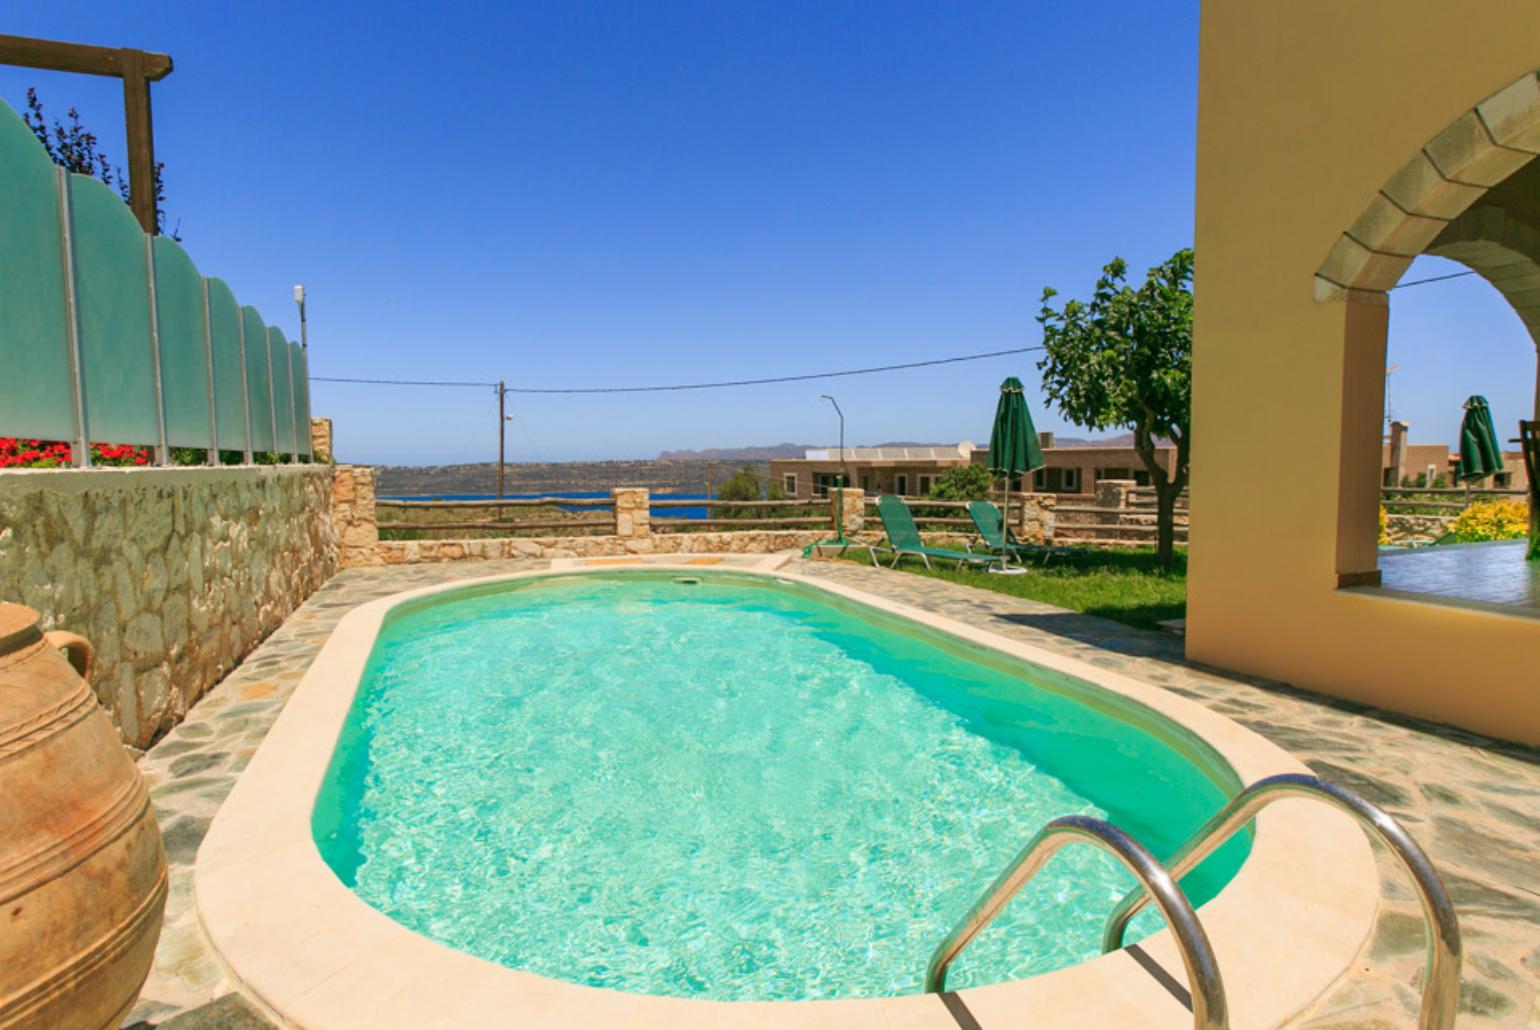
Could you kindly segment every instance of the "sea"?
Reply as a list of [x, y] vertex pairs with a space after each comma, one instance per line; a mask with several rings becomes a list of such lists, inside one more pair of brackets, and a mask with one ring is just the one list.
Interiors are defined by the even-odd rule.
[[[505, 499], [563, 498], [578, 499], [610, 498], [610, 491], [550, 491], [538, 493], [505, 493]], [[496, 494], [455, 494], [406, 495], [380, 496], [381, 500], [420, 501], [455, 501], [496, 500]], [[651, 514], [653, 518], [707, 519], [708, 508], [702, 506], [658, 509]], [[652, 498], [659, 500], [709, 500], [708, 495], [697, 493], [653, 493]], [[565, 511], [610, 511], [612, 506], [568, 506], [556, 505]]]

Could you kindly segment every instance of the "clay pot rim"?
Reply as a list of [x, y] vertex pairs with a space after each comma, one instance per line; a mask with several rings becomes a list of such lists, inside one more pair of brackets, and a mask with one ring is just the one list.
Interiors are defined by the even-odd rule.
[[20, 604], [8, 602], [0, 602], [0, 656], [7, 655], [36, 643], [41, 637], [38, 613], [30, 607]]

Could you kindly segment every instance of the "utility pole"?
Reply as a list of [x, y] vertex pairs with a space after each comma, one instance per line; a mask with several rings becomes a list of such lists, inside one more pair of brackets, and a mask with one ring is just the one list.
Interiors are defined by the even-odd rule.
[[158, 217], [154, 181], [155, 166], [149, 83], [163, 79], [173, 70], [173, 62], [169, 55], [128, 48], [112, 48], [0, 34], [0, 64], [121, 78], [123, 84], [131, 209], [144, 231], [152, 236], [156, 234]]
[[[502, 379], [497, 383], [499, 419], [498, 468], [498, 501], [504, 500], [505, 482], [505, 430], [507, 418], [505, 411], [506, 385]], [[499, 510], [499, 516], [503, 513]]]

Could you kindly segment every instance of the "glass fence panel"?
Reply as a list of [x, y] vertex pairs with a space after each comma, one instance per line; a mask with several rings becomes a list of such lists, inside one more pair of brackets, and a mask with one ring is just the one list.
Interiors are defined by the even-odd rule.
[[254, 307], [242, 306], [241, 313], [244, 330], [245, 364], [247, 375], [246, 389], [249, 406], [253, 451], [270, 452], [275, 449], [272, 385], [267, 331], [259, 312]]
[[310, 429], [311, 414], [308, 387], [308, 361], [305, 349], [299, 343], [289, 343], [297, 419], [299, 453], [308, 457], [313, 456]]
[[201, 276], [183, 248], [167, 237], [156, 237], [152, 242], [164, 420], [170, 446], [208, 448], [211, 436], [209, 384]]
[[296, 437], [289, 349], [287, 342], [279, 329], [275, 327], [268, 327], [270, 362], [272, 372], [275, 418], [275, 448], [280, 454], [291, 455], [295, 453]]
[[243, 452], [247, 446], [246, 427], [244, 368], [240, 346], [241, 310], [230, 288], [221, 279], [209, 278], [205, 280], [208, 301], [210, 334], [214, 363], [215, 411], [220, 449]]
[[56, 168], [23, 122], [9, 106], [0, 101], [0, 226], [0, 325], [0, 435], [69, 442], [75, 436], [75, 416], [70, 374], [69, 343]]
[[88, 429], [92, 442], [145, 445], [159, 442], [151, 345], [146, 239], [131, 211], [115, 191], [92, 177], [71, 173], [68, 178], [71, 208], [71, 234], [74, 246], [76, 294]]

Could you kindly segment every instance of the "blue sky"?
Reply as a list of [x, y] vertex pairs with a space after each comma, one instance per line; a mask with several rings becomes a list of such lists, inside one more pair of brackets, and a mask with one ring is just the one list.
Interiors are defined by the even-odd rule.
[[[317, 5], [308, 3], [111, 5], [58, 0], [8, 11], [7, 32], [171, 52], [177, 70], [154, 90], [158, 156], [167, 163], [168, 213], [204, 274], [218, 275], [292, 337], [298, 331], [290, 287], [307, 283], [313, 375], [510, 382], [510, 386], [634, 385], [794, 374], [1004, 349], [1039, 342], [1034, 316], [1043, 285], [1082, 294], [1113, 254], [1141, 270], [1191, 242], [1197, 4], [633, 4]], [[835, 423], [822, 391], [840, 398], [850, 441], [974, 439], [986, 433], [999, 380], [1010, 373], [1037, 382], [1030, 355], [913, 372], [723, 391], [594, 398], [513, 396], [512, 460], [647, 457], [674, 448], [833, 441]], [[1399, 292], [1393, 310], [1393, 404], [1418, 441], [1451, 439], [1463, 395], [1484, 389], [1505, 423], [1530, 399], [1534, 351], [1517, 320], [1483, 282], [1463, 280]], [[333, 417], [342, 459], [393, 464], [486, 460], [496, 456], [492, 391], [315, 384], [313, 409]], [[73, 103], [121, 159], [121, 93], [114, 82], [0, 67], [0, 95], [17, 108], [35, 84], [55, 115]], [[1475, 355], [1506, 374], [1467, 382], [1457, 377]], [[1032, 407], [1040, 427], [1078, 434], [1039, 401]], [[1424, 258], [1413, 272], [1436, 274], [1444, 263]]]

